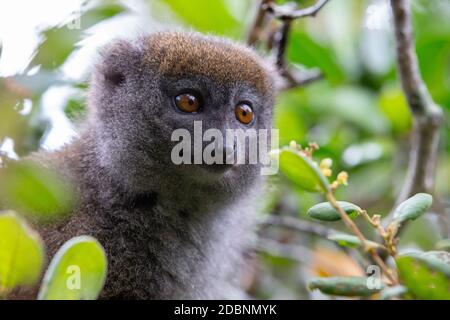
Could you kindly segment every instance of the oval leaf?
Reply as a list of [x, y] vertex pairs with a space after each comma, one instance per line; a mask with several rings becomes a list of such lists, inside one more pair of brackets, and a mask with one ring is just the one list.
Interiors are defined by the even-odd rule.
[[330, 188], [329, 183], [325, 176], [321, 172], [316, 164], [306, 156], [296, 151], [286, 147], [279, 152], [279, 166], [284, 175], [292, 182], [302, 189], [312, 192], [327, 192]]
[[44, 260], [44, 251], [41, 239], [38, 234], [31, 229], [17, 214], [12, 211], [5, 211], [0, 214], [0, 290], [8, 291], [18, 286], [25, 285], [33, 285], [39, 278]]
[[389, 287], [383, 290], [380, 294], [380, 300], [389, 300], [395, 298], [400, 298], [409, 291], [408, 290], [406, 287], [405, 287], [401, 285], [396, 285], [398, 286], [390, 287]]
[[[345, 247], [356, 248], [361, 246], [362, 244], [358, 237], [353, 235], [342, 233], [334, 233], [336, 234], [332, 234], [327, 237], [328, 239], [335, 242], [341, 246]], [[375, 247], [381, 247], [378, 243], [368, 240], [366, 242], [368, 246]]]
[[405, 255], [397, 257], [396, 261], [400, 278], [411, 294], [420, 299], [445, 300], [450, 299], [450, 254], [446, 252], [429, 252], [425, 253], [417, 253]]
[[401, 223], [407, 220], [415, 220], [426, 212], [430, 207], [432, 203], [432, 196], [428, 194], [424, 193], [419, 193], [403, 202], [395, 209], [394, 214], [394, 220]]
[[81, 236], [72, 239], [65, 243], [56, 254], [51, 263], [45, 275], [43, 283], [38, 296], [39, 300], [93, 300], [97, 298], [103, 287], [106, 276], [107, 266], [107, 261], [105, 253], [102, 247], [96, 239], [88, 236]]
[[377, 289], [369, 289], [367, 282], [368, 279], [364, 277], [330, 277], [326, 278], [316, 278], [312, 280], [309, 284], [309, 290], [319, 289], [323, 293], [331, 295], [348, 296], [360, 296], [365, 297], [373, 295], [373, 294], [378, 292], [383, 288]]
[[[307, 211], [307, 215], [308, 215], [312, 218], [323, 221], [337, 221], [341, 219], [341, 218], [337, 210], [328, 202], [324, 202], [316, 205], [312, 207]], [[343, 201], [338, 201], [339, 206], [346, 212], [349, 217], [353, 219], [359, 215], [359, 207], [351, 203]]]

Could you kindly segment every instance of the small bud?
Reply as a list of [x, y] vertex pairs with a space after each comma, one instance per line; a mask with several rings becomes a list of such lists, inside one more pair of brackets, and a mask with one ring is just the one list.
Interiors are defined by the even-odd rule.
[[315, 151], [320, 149], [319, 145], [315, 142], [310, 142], [308, 146], [311, 151]]
[[381, 222], [381, 215], [377, 214], [375, 216], [374, 214], [372, 218], [373, 222], [377, 223]]
[[290, 140], [289, 147], [293, 149], [297, 149], [298, 147], [297, 143], [295, 142], [297, 141], [292, 140], [291, 142]]
[[336, 181], [334, 181], [333, 183], [332, 181], [331, 188], [332, 190], [336, 190], [339, 185], [340, 184]]
[[337, 177], [337, 182], [340, 184], [344, 185], [348, 185], [348, 173], [344, 171], [343, 171], [339, 173]]
[[332, 159], [328, 158], [323, 159], [320, 163], [320, 167], [326, 169], [330, 169], [332, 166]]
[[321, 167], [320, 169], [322, 173], [325, 177], [329, 177], [332, 176], [332, 170], [328, 168], [323, 168]]

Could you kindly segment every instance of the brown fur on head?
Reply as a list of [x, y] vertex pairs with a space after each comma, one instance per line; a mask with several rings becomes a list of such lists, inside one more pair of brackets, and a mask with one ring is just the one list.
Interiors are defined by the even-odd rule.
[[220, 83], [225, 84], [236, 82], [241, 82], [250, 84], [262, 92], [267, 93], [273, 89], [273, 80], [267, 77], [268, 66], [261, 64], [262, 60], [256, 53], [244, 46], [222, 39], [202, 35], [195, 33], [169, 32], [160, 32], [152, 35], [145, 40], [145, 47], [144, 64], [156, 66], [161, 74], [176, 77], [181, 77], [190, 74], [194, 74], [202, 76], [206, 76]]
[[[227, 129], [271, 129], [272, 112], [278, 76], [267, 61], [249, 48], [218, 37], [208, 36], [197, 33], [159, 32], [141, 38], [134, 42], [121, 40], [114, 43], [104, 49], [92, 81], [90, 93], [91, 119], [102, 166], [110, 170], [112, 176], [117, 176], [128, 188], [142, 192], [149, 190], [156, 172], [164, 176], [166, 180], [171, 176], [179, 182], [181, 176], [186, 177], [189, 184], [195, 176], [202, 183], [210, 180], [204, 177], [209, 173], [198, 166], [175, 166], [170, 158], [172, 149], [176, 143], [170, 138], [175, 129], [186, 129], [194, 136], [193, 127], [194, 121], [203, 121], [203, 131], [210, 129], [220, 130], [225, 138]], [[193, 91], [202, 96], [203, 106], [200, 112], [187, 114], [180, 111], [174, 104], [174, 98], [182, 92]], [[225, 185], [234, 185], [242, 181], [245, 175], [251, 180], [256, 177], [257, 166], [236, 166], [222, 176], [214, 176], [213, 183], [217, 182], [216, 178], [225, 178]], [[236, 120], [235, 106], [243, 101], [251, 103], [254, 113], [254, 121], [246, 126]]]

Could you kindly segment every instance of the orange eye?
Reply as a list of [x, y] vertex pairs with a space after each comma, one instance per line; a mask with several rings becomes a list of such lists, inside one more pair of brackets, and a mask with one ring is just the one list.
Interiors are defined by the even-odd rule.
[[244, 124], [249, 124], [253, 121], [254, 117], [254, 113], [250, 105], [244, 102], [241, 102], [236, 106], [235, 111], [235, 115], [237, 120]]
[[201, 105], [200, 100], [200, 98], [194, 94], [190, 93], [184, 93], [175, 97], [175, 103], [178, 108], [182, 111], [187, 113], [191, 113], [195, 112], [199, 110]]

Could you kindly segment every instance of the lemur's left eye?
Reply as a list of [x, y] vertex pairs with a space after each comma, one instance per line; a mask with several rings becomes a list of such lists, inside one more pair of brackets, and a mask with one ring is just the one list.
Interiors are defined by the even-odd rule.
[[235, 108], [235, 115], [237, 120], [246, 125], [252, 123], [254, 118], [254, 113], [252, 108], [248, 103], [244, 102], [240, 102]]
[[182, 111], [187, 113], [191, 113], [196, 112], [200, 109], [201, 105], [201, 97], [198, 95], [194, 93], [182, 93], [184, 94], [180, 94], [175, 97], [175, 103], [178, 108]]

